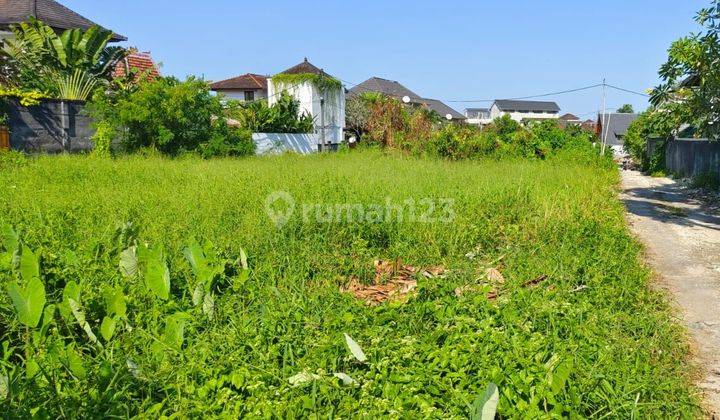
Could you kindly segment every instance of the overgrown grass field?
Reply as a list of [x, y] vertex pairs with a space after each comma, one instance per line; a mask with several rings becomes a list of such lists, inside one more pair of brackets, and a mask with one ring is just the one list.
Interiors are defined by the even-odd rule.
[[[476, 161], [452, 162], [365, 151], [327, 155], [215, 160], [128, 157], [111, 160], [80, 156], [41, 157], [0, 162], [0, 224], [12, 225], [22, 244], [13, 256], [30, 264], [37, 255], [47, 303], [55, 305], [33, 329], [20, 323], [6, 285], [27, 282], [9, 250], [0, 279], [0, 376], [7, 380], [5, 395], [0, 394], [0, 410], [6, 418], [40, 415], [75, 417], [177, 416], [182, 417], [324, 417], [467, 418], [473, 411], [473, 403], [491, 381], [499, 387], [501, 417], [694, 417], [700, 413], [682, 329], [675, 323], [662, 297], [648, 289], [649, 274], [639, 260], [640, 247], [629, 235], [616, 193], [618, 173], [611, 163], [572, 154], [544, 160]], [[301, 218], [301, 205], [356, 203], [366, 206], [425, 199], [454, 199], [452, 220], [426, 223], [404, 219], [377, 223]], [[375, 276], [374, 260], [398, 260], [415, 267], [445, 267], [443, 276], [417, 276], [418, 286], [405, 298], [370, 306], [339, 289], [353, 278], [369, 284]], [[266, 197], [277, 190], [289, 193], [296, 202], [296, 214], [279, 228], [266, 214]], [[367, 357], [363, 363], [349, 350], [344, 334], [351, 336]], [[485, 276], [490, 267], [502, 273], [502, 279]]]

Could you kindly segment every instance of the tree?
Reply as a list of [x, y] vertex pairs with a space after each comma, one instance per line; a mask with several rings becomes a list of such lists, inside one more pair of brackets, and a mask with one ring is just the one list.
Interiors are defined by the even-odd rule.
[[230, 128], [223, 116], [223, 108], [219, 98], [211, 94], [208, 84], [204, 81], [191, 77], [182, 82], [172, 77], [166, 77], [150, 81], [140, 82], [136, 89], [117, 92], [108, 92], [97, 90], [89, 107], [90, 114], [94, 120], [99, 132], [105, 137], [101, 144], [119, 137], [122, 148], [127, 152], [134, 152], [147, 148], [154, 149], [168, 155], [177, 155], [186, 152], [201, 152], [204, 156], [219, 155], [240, 155], [253, 153], [251, 133]]
[[300, 102], [285, 92], [282, 92], [276, 103], [271, 106], [264, 100], [247, 103], [234, 102], [229, 104], [226, 115], [239, 123], [240, 126], [253, 132], [262, 133], [311, 133], [314, 128], [312, 116], [300, 111]]
[[60, 35], [43, 22], [31, 18], [13, 29], [14, 37], [4, 41], [3, 52], [4, 59], [0, 60], [10, 73], [7, 78], [10, 84], [27, 89], [32, 89], [48, 93], [62, 99], [87, 99], [94, 86], [110, 80], [114, 65], [126, 54], [122, 47], [108, 47], [108, 43], [112, 37], [112, 32], [95, 26], [83, 31], [79, 29], [66, 30]]
[[634, 109], [632, 105], [630, 104], [625, 104], [618, 108], [617, 111], [619, 113], [626, 113], [630, 114], [634, 113]]
[[720, 0], [713, 0], [710, 7], [702, 9], [695, 18], [696, 22], [704, 28], [701, 32], [676, 40], [670, 48], [668, 60], [660, 69], [659, 74], [664, 82], [654, 89], [651, 96], [651, 104], [658, 110], [662, 110], [669, 118], [692, 124], [698, 128], [698, 133], [712, 139], [717, 139], [720, 132], [720, 59]]

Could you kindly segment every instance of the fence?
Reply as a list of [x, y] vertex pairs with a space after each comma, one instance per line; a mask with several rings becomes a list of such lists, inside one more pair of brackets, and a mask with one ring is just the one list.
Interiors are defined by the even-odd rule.
[[[665, 146], [665, 167], [669, 172], [682, 177], [692, 177], [707, 173], [713, 173], [720, 176], [720, 141], [710, 141], [706, 139], [696, 139], [678, 138], [667, 142]], [[662, 140], [654, 139], [648, 140], [648, 156], [652, 156], [652, 154], [660, 145]]]
[[16, 101], [10, 101], [8, 106], [9, 142], [11, 148], [29, 152], [55, 152], [70, 151], [74, 152], [91, 150], [93, 145], [90, 139], [94, 133], [91, 127], [91, 120], [85, 111], [83, 102], [71, 101], [45, 100], [38, 105], [27, 107], [21, 105]]
[[9, 133], [8, 128], [4, 126], [0, 126], [0, 150], [8, 150], [10, 147]]

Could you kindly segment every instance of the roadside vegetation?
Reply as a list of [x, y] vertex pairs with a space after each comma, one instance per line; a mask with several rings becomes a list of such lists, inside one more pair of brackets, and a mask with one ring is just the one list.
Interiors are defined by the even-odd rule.
[[[548, 416], [665, 418], [692, 417], [700, 412], [682, 329], [674, 322], [662, 296], [648, 289], [649, 272], [639, 261], [639, 246], [629, 235], [616, 194], [617, 170], [589, 147], [561, 151], [544, 159], [468, 160], [453, 162], [373, 149], [328, 155], [211, 160], [132, 156], [107, 159], [89, 156], [26, 157], [7, 154], [0, 165], [2, 240], [0, 314], [0, 410], [9, 417], [214, 416], [480, 418], [481, 398], [491, 382], [498, 386], [498, 412], [503, 418]], [[408, 199], [453, 199], [454, 218], [443, 222], [421, 223], [403, 219], [380, 223], [300, 218], [302, 204], [326, 203], [399, 204]], [[266, 196], [284, 190], [296, 201], [296, 214], [278, 229], [266, 213]], [[407, 286], [393, 298], [367, 305], [363, 296], [400, 282]]]
[[[674, 42], [668, 50], [668, 61], [661, 66], [659, 73], [662, 83], [651, 91], [651, 107], [640, 115], [638, 119], [632, 123], [625, 140], [625, 146], [633, 158], [645, 172], [660, 174], [664, 173], [664, 154], [666, 142], [674, 136], [681, 137], [707, 138], [716, 141], [720, 132], [720, 64], [717, 58], [720, 50], [720, 0], [711, 0], [710, 6], [699, 11], [694, 20], [703, 28], [696, 33], [681, 38]], [[650, 138], [658, 141], [653, 154], [649, 156], [647, 152], [647, 145]]]

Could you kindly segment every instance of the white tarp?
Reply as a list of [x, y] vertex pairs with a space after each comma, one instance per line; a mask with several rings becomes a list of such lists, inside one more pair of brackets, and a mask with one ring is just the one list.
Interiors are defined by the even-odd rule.
[[255, 144], [257, 155], [278, 154], [289, 151], [301, 154], [307, 154], [317, 152], [319, 136], [315, 134], [276, 133], [253, 133], [252, 137]]

